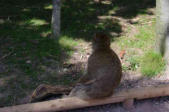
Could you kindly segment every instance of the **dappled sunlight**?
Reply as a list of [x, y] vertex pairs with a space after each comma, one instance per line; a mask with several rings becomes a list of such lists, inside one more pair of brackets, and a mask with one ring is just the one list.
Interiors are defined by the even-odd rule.
[[119, 16], [125, 18], [133, 18], [137, 16], [139, 14], [147, 14], [147, 10], [146, 9], [155, 7], [156, 6], [155, 4], [155, 0], [124, 0], [126, 1], [122, 0], [117, 0], [119, 1], [113, 0], [114, 7], [116, 7], [115, 13], [113, 15]]
[[49, 24], [48, 22], [42, 19], [38, 19], [34, 18], [30, 20], [27, 22], [31, 25], [35, 26], [39, 26]]
[[40, 35], [45, 38], [49, 38], [49, 37], [51, 34], [51, 30], [43, 32], [40, 34]]
[[[124, 32], [125, 32], [123, 29], [124, 25], [119, 22], [114, 22], [114, 18], [115, 16], [119, 19], [131, 19], [135, 17], [139, 14], [148, 14], [147, 9], [150, 8], [155, 7], [155, 1], [153, 0], [147, 0], [149, 1], [141, 0], [133, 0], [127, 1], [121, 0], [105, 1], [97, 2], [89, 0], [84, 0], [86, 1], [80, 0], [73, 0], [69, 1], [63, 2], [62, 9], [62, 22], [61, 20], [62, 26], [62, 33], [66, 34], [67, 35], [72, 35], [69, 37], [76, 38], [81, 38], [87, 41], [90, 40], [93, 34], [100, 31], [107, 33], [112, 37], [118, 37]], [[104, 21], [100, 21], [100, 17], [102, 17], [101, 20], [106, 20]], [[68, 16], [64, 17], [66, 16], [64, 15], [70, 15]]]
[[[68, 45], [61, 45], [65, 42], [60, 43], [50, 38], [51, 34], [51, 24], [50, 26], [51, 19], [51, 15], [52, 11], [50, 7], [51, 5], [51, 1], [41, 0], [33, 1], [25, 0], [27, 1], [18, 0], [14, 2], [9, 0], [2, 0], [0, 3], [0, 14], [1, 12], [0, 21], [0, 35], [1, 33], [0, 40], [0, 47], [1, 51], [0, 54], [0, 60], [6, 67], [6, 71], [0, 71], [0, 80], [6, 77], [11, 76], [15, 76], [16, 73], [18, 75], [11, 79], [4, 81], [0, 81], [0, 90], [9, 95], [5, 96], [1, 98], [0, 107], [10, 105], [15, 105], [19, 103], [23, 98], [28, 96], [34, 88], [35, 88], [41, 83], [57, 82], [56, 76], [58, 76], [58, 71], [57, 67], [61, 56], [64, 51], [65, 56], [63, 57], [63, 61], [64, 60], [68, 59], [74, 50], [74, 44], [70, 45], [71, 43], [67, 42]], [[46, 69], [44, 69], [40, 66], [46, 66]], [[68, 39], [62, 41], [68, 41], [69, 41], [67, 36]], [[1, 58], [5, 56], [2, 60]], [[10, 6], [10, 11], [9, 9]]]
[[51, 4], [44, 6], [44, 9], [49, 10], [50, 9], [51, 11], [53, 7], [52, 4]]
[[24, 12], [30, 12], [31, 11], [30, 8], [25, 8], [21, 10]]

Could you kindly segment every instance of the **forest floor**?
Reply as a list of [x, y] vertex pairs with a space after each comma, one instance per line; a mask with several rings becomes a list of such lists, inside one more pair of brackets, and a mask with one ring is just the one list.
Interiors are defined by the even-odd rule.
[[[97, 1], [83, 0], [76, 0], [64, 2], [62, 8], [61, 30], [62, 32], [58, 43], [49, 38], [51, 33], [50, 26], [51, 8], [52, 10], [51, 2], [44, 0], [37, 1], [19, 0], [13, 2], [9, 0], [5, 0], [0, 3], [0, 72], [0, 107], [26, 103], [28, 103], [31, 93], [41, 83], [56, 85], [71, 85], [85, 72], [88, 58], [91, 53], [91, 38], [95, 32], [104, 31], [110, 35], [112, 42], [111, 47], [117, 54], [121, 60], [123, 67], [123, 78], [119, 88], [131, 88], [136, 87], [136, 88], [156, 85], [160, 84], [169, 83], [167, 76], [163, 76], [163, 72], [156, 71], [152, 71], [150, 65], [150, 70], [144, 72], [144, 65], [147, 63], [142, 63], [145, 57], [148, 57], [147, 52], [154, 50], [155, 38], [155, 0], [127, 0], [129, 1], [120, 0], [111, 2], [106, 0], [99, 3]], [[132, 108], [131, 112], [140, 112], [144, 109], [145, 112], [149, 112], [153, 111], [158, 112], [164, 112], [168, 110], [167, 106], [169, 99], [167, 96], [162, 98], [136, 101], [134, 111]], [[113, 104], [111, 105], [100, 106], [77, 110], [72, 111], [87, 112], [128, 112], [122, 108], [121, 104]], [[160, 63], [153, 63], [149, 61], [153, 66]], [[10, 10], [6, 7], [11, 7]], [[163, 69], [157, 67], [157, 69]]]

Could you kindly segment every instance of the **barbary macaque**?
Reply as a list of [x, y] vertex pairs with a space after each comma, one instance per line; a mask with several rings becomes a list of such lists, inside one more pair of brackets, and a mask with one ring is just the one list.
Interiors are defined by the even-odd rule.
[[105, 35], [106, 34], [99, 33], [95, 35], [94, 39], [93, 37], [92, 47], [93, 51], [91, 55], [88, 60], [88, 64], [87, 73], [83, 76], [80, 79], [76, 85], [72, 90], [69, 95], [70, 96], [76, 96], [83, 99], [94, 99], [107, 97], [112, 95], [114, 90], [119, 84], [121, 80], [122, 74], [122, 69], [120, 60], [116, 54], [110, 47], [110, 38]]

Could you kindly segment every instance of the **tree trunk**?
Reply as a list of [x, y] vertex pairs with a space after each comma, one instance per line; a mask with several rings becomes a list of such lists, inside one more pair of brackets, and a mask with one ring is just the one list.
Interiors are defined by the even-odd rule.
[[60, 32], [60, 17], [61, 19], [60, 15], [61, 11], [60, 12], [61, 8], [61, 1], [59, 0], [52, 0], [53, 5], [52, 18], [51, 24], [52, 26], [52, 38], [57, 39], [59, 38]]
[[157, 38], [156, 43], [156, 48], [157, 52], [163, 55], [168, 65], [169, 65], [169, 0], [156, 0], [156, 10], [157, 14], [156, 12], [157, 17], [156, 20], [157, 20], [156, 29], [156, 34]]

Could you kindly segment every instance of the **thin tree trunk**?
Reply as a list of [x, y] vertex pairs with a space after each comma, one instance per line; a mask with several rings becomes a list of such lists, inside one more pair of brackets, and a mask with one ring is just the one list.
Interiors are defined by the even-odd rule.
[[156, 17], [157, 15], [156, 22], [157, 22], [156, 25], [156, 48], [157, 52], [163, 55], [166, 62], [166, 68], [164, 73], [164, 77], [167, 79], [169, 79], [169, 0], [156, 0]]
[[156, 29], [156, 34], [157, 38], [156, 43], [156, 48], [157, 52], [158, 52], [163, 55], [167, 63], [169, 64], [169, 0], [156, 0], [156, 10], [157, 14], [156, 12], [157, 17], [156, 20], [157, 20]]
[[52, 18], [51, 25], [52, 23], [52, 38], [57, 39], [59, 38], [60, 32], [60, 21], [61, 15], [60, 17], [61, 9], [61, 1], [59, 0], [52, 0], [53, 5]]

